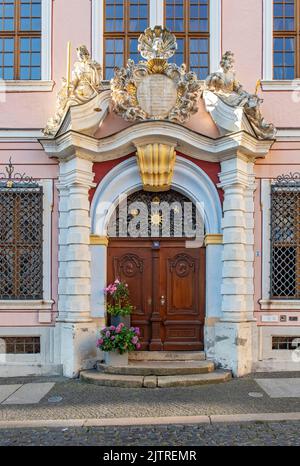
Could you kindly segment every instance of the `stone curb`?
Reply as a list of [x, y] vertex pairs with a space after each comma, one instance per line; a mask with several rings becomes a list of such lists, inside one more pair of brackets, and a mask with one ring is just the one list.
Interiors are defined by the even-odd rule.
[[92, 419], [45, 420], [5, 421], [0, 421], [0, 429], [27, 428], [50, 428], [95, 427], [149, 426], [175, 425], [186, 424], [184, 425], [198, 424], [238, 423], [253, 422], [271, 422], [294, 421], [300, 421], [300, 412], [294, 413], [262, 413], [248, 414], [226, 415], [196, 416], [174, 417], [148, 418], [122, 418]]

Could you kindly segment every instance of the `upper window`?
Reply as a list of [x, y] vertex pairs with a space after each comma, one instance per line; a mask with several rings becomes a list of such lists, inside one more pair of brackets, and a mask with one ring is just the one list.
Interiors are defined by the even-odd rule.
[[149, 0], [106, 0], [104, 7], [104, 48], [105, 52], [104, 57], [104, 78], [108, 80], [112, 78], [114, 73], [114, 67], [124, 66], [129, 58], [133, 58], [136, 62], [139, 58], [138, 47], [138, 37], [149, 25]]
[[0, 79], [9, 80], [41, 80], [41, 0], [0, 0]]
[[0, 296], [0, 300], [38, 300], [43, 298], [43, 193], [42, 188], [34, 184], [26, 186], [10, 186], [0, 182]]
[[300, 40], [300, 0], [274, 0], [273, 3], [273, 79], [278, 80], [291, 80], [300, 77], [300, 58], [299, 60], [300, 46], [299, 42]]
[[276, 299], [300, 299], [300, 183], [298, 177], [292, 178], [287, 177], [281, 181], [275, 183], [272, 187], [271, 218], [271, 298]]
[[200, 79], [205, 79], [209, 72], [209, 39], [210, 35], [209, 26], [209, 0], [165, 0], [165, 24], [177, 36], [178, 49], [176, 54], [172, 59], [179, 65], [185, 62], [190, 70], [195, 72]]

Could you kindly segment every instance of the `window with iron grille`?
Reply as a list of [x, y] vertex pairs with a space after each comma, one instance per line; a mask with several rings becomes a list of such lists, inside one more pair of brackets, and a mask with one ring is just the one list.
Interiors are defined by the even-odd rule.
[[43, 193], [42, 188], [36, 185], [20, 186], [15, 185], [11, 187], [0, 183], [0, 300], [35, 300], [42, 299], [43, 295], [43, 256], [42, 252], [43, 238]]
[[272, 186], [271, 198], [271, 298], [276, 299], [300, 299], [300, 174], [284, 177], [276, 181]]
[[0, 79], [9, 80], [41, 80], [41, 0], [0, 0]]
[[0, 354], [40, 354], [40, 337], [0, 337]]
[[272, 339], [272, 350], [294, 350], [300, 347], [300, 335], [299, 337], [293, 336], [273, 336]]

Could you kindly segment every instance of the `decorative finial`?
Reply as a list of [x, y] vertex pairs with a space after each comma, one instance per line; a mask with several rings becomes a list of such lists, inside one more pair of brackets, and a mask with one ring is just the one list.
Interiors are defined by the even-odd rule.
[[261, 89], [261, 81], [259, 78], [256, 83], [255, 94], [255, 95], [259, 95], [258, 94], [259, 89]]
[[8, 188], [13, 188], [16, 182], [17, 183], [23, 183], [27, 185], [32, 185], [33, 183], [33, 178], [26, 175], [27, 174], [14, 173], [15, 169], [12, 163], [12, 159], [10, 156], [8, 165], [5, 168], [5, 173], [0, 173], [0, 185], [3, 185]]

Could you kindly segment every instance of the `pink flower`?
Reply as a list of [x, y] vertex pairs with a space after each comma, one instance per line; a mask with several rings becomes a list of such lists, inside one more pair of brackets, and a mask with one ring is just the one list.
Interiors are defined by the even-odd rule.
[[111, 326], [110, 329], [111, 331], [115, 331], [116, 329], [116, 327], [115, 326]]
[[139, 350], [141, 349], [141, 344], [139, 343], [136, 344], [136, 349]]
[[139, 336], [140, 336], [141, 332], [140, 333], [140, 328], [136, 327], [134, 330], [136, 335]]
[[132, 338], [131, 342], [135, 345], [138, 343], [138, 337], [136, 336]]
[[120, 280], [118, 279], [116, 279], [114, 283], [117, 285], [121, 284], [120, 283]]
[[108, 338], [110, 337], [110, 333], [108, 330], [105, 335], [106, 335], [107, 339]]
[[97, 346], [101, 346], [103, 344], [104, 340], [102, 338], [97, 341]]
[[115, 340], [115, 336], [112, 336], [111, 339], [111, 341], [114, 341]]

